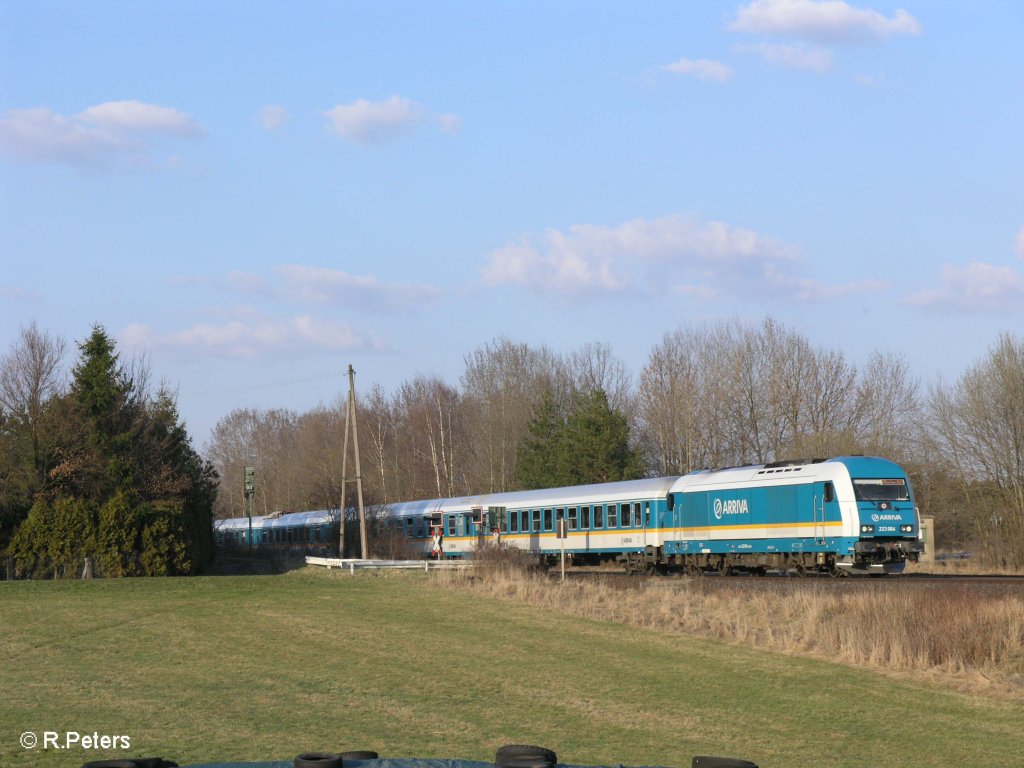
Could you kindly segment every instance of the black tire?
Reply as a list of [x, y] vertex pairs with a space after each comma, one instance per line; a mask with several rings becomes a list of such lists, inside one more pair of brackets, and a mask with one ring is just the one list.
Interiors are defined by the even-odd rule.
[[756, 764], [752, 762], [740, 759], [723, 757], [705, 756], [695, 756], [692, 761], [692, 768], [759, 768]]
[[294, 758], [293, 764], [294, 768], [343, 768], [343, 759], [341, 755], [336, 753], [320, 752], [307, 752], [299, 755]]
[[515, 768], [531, 768], [542, 764], [553, 765], [557, 764], [557, 757], [554, 751], [539, 746], [527, 745], [507, 745], [497, 748], [495, 759], [495, 765], [508, 766]]
[[365, 750], [361, 751], [357, 750], [355, 751], [347, 751], [340, 754], [340, 757], [344, 760], [375, 760], [380, 758], [378, 752]]

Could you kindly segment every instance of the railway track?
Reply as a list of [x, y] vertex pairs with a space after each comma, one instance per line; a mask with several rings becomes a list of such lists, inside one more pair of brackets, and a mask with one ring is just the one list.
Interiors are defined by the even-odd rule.
[[[700, 577], [691, 577], [679, 574], [644, 576], [638, 576], [602, 569], [574, 568], [566, 570], [566, 578], [604, 580], [626, 589], [631, 587], [646, 588], [655, 585], [670, 589], [675, 586], [700, 584], [704, 589], [785, 590], [816, 589], [889, 589], [901, 588], [922, 589], [955, 586], [969, 590], [1024, 592], [1024, 575], [972, 575], [916, 573], [875, 577], [867, 576], [852, 576], [844, 578], [832, 578], [825, 574], [798, 576], [772, 572], [765, 576], [738, 574], [726, 577], [713, 572]], [[560, 571], [553, 569], [549, 576], [556, 580], [560, 578]]]

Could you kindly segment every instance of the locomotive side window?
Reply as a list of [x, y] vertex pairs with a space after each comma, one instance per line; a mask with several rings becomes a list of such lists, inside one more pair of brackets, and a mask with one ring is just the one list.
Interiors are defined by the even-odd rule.
[[833, 502], [835, 499], [835, 493], [833, 484], [829, 482], [825, 484], [824, 491], [824, 502]]

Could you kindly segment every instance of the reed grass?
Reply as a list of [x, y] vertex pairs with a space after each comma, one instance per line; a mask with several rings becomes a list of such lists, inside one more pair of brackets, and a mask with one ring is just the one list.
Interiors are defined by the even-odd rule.
[[698, 579], [637, 581], [624, 588], [621, 580], [572, 580], [562, 583], [538, 574], [503, 569], [478, 573], [454, 573], [440, 577], [446, 584], [492, 598], [515, 601], [580, 616], [824, 659], [894, 674], [917, 674], [938, 678], [959, 688], [1024, 698], [1024, 594], [1008, 590], [983, 594], [961, 583], [926, 588], [901, 584], [837, 589], [834, 585], [809, 583], [796, 589], [777, 589], [739, 580], [729, 586]]

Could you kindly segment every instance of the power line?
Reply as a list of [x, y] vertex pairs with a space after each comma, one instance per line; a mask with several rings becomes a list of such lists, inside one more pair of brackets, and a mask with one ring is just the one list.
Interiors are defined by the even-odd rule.
[[269, 389], [328, 380], [337, 378], [340, 374], [336, 372], [313, 377], [279, 382], [237, 386], [186, 393], [180, 393], [179, 397], [199, 397], [211, 395], [253, 391]]

